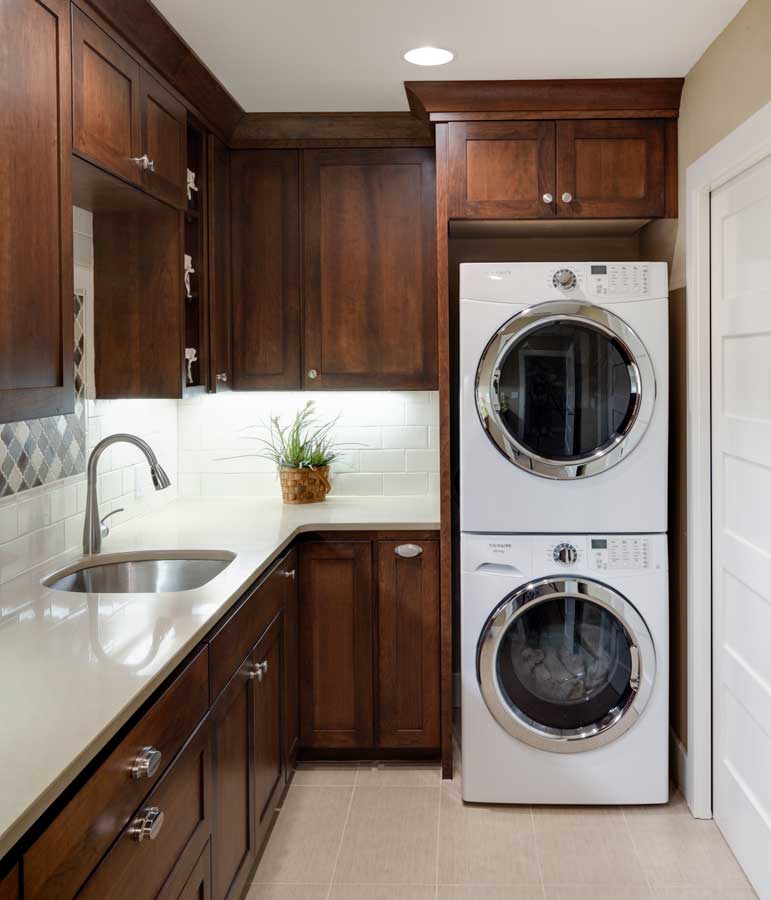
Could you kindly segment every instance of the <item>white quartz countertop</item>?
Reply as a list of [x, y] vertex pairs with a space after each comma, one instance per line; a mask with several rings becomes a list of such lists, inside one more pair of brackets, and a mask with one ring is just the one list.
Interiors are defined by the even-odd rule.
[[235, 560], [220, 574], [202, 588], [183, 592], [154, 594], [86, 594], [58, 592], [42, 586], [41, 579], [79, 559], [78, 553], [68, 553], [0, 586], [0, 859], [122, 726], [258, 576], [300, 532], [314, 530], [430, 530], [439, 528], [438, 499], [434, 496], [407, 498], [332, 498], [318, 504], [287, 506], [274, 499], [179, 500], [115, 529], [104, 542], [103, 555], [141, 550], [216, 550], [234, 552]]

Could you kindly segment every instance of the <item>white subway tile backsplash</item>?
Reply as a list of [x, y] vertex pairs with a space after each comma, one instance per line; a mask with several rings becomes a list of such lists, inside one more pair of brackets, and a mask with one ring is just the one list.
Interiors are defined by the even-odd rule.
[[14, 539], [18, 536], [18, 502], [12, 502], [0, 507], [0, 544]]
[[395, 427], [387, 426], [382, 429], [383, 448], [417, 449], [428, 447], [428, 429], [424, 426], [403, 426]]
[[393, 472], [400, 472], [405, 470], [405, 451], [392, 449], [388, 450], [361, 450], [359, 454], [360, 456], [360, 463], [362, 472], [372, 473]]
[[383, 493], [388, 496], [409, 495], [424, 495], [428, 493], [428, 473], [383, 473]]
[[21, 501], [18, 508], [19, 535], [25, 535], [44, 528], [51, 523], [51, 497], [49, 491], [43, 491], [35, 496]]
[[62, 488], [52, 491], [50, 496], [51, 508], [51, 522], [57, 522], [63, 520], [77, 512], [77, 486], [74, 484], [68, 484]]
[[383, 474], [341, 473], [332, 480], [332, 493], [339, 496], [343, 495], [360, 496], [383, 495]]
[[408, 450], [405, 452], [406, 458], [406, 467], [407, 471], [418, 472], [439, 472], [439, 454], [438, 450]]

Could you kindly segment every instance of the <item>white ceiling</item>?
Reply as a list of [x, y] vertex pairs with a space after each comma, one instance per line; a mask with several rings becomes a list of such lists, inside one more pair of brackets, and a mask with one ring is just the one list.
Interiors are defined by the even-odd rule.
[[[745, 0], [462, 0], [189, 0], [154, 0], [155, 4], [247, 111], [366, 111], [407, 109], [402, 82], [408, 80], [683, 76], [741, 7]], [[426, 43], [455, 50], [456, 61], [441, 67], [417, 67], [402, 61], [403, 51]]]

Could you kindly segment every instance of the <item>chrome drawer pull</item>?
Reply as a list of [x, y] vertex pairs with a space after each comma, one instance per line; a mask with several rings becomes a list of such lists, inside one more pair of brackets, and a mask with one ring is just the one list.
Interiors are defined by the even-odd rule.
[[287, 578], [294, 579], [296, 575], [295, 569], [290, 570], [281, 571], [281, 576]]
[[401, 557], [406, 558], [413, 558], [423, 554], [423, 548], [415, 544], [403, 544], [395, 548], [395, 553]]
[[162, 758], [162, 752], [151, 746], [146, 746], [140, 752], [134, 761], [131, 767], [131, 775], [133, 779], [138, 780], [145, 778], [152, 778], [158, 771]]
[[255, 664], [253, 668], [249, 672], [249, 678], [253, 680], [255, 679], [259, 682], [262, 682], [265, 675], [267, 674], [269, 666], [267, 661], [263, 661], [263, 662]]
[[155, 840], [160, 832], [164, 822], [164, 814], [158, 807], [148, 807], [143, 810], [133, 821], [129, 827], [128, 833], [133, 840], [140, 843], [147, 837], [150, 841]]

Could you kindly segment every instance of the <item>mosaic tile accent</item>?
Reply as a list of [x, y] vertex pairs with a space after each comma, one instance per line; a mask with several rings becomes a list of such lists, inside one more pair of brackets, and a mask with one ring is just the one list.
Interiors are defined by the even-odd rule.
[[85, 303], [83, 294], [74, 293], [75, 318], [74, 327], [74, 374], [75, 408], [72, 414], [5, 424], [0, 427], [0, 497], [7, 497], [41, 485], [84, 472], [86, 439], [84, 390], [85, 386]]

